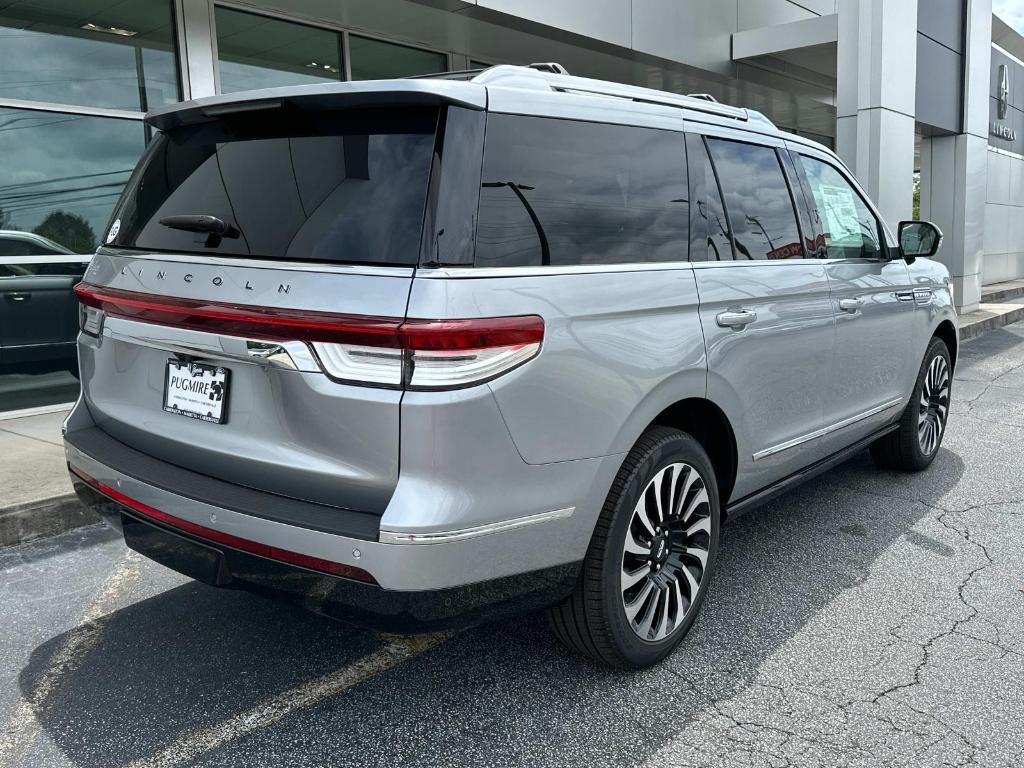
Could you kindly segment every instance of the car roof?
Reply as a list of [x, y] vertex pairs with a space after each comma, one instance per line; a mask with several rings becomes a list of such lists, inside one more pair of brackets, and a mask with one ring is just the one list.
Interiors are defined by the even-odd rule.
[[763, 114], [755, 110], [719, 103], [706, 94], [679, 94], [642, 87], [570, 75], [558, 64], [536, 64], [528, 66], [499, 65], [483, 69], [399, 79], [315, 83], [224, 94], [174, 104], [149, 112], [145, 121], [163, 131], [178, 126], [215, 120], [225, 115], [276, 109], [288, 105], [306, 109], [394, 105], [430, 105], [451, 104], [478, 110], [488, 109], [488, 91], [525, 95], [532, 99], [551, 100], [554, 105], [568, 95], [585, 99], [618, 99], [617, 111], [629, 110], [632, 104], [640, 111], [653, 105], [679, 109], [684, 120], [711, 122], [745, 131], [776, 136], [820, 149], [820, 144], [779, 129]]

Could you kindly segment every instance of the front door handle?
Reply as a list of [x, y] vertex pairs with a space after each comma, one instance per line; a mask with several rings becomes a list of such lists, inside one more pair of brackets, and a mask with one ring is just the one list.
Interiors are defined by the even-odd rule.
[[855, 312], [864, 304], [864, 300], [861, 298], [841, 298], [838, 303], [840, 309], [851, 313]]
[[739, 311], [723, 311], [716, 316], [716, 322], [720, 327], [741, 329], [750, 323], [756, 320], [757, 316], [755, 312], [748, 310], [741, 310]]
[[6, 299], [13, 302], [21, 302], [29, 300], [31, 297], [31, 293], [25, 293], [18, 292], [14, 293], [9, 293], [5, 294]]

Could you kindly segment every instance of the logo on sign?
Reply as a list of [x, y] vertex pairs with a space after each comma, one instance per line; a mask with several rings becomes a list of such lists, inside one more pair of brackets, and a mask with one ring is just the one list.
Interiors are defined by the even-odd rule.
[[998, 115], [998, 119], [1002, 120], [1006, 118], [1008, 107], [1009, 83], [1008, 66], [1002, 63], [999, 67]]

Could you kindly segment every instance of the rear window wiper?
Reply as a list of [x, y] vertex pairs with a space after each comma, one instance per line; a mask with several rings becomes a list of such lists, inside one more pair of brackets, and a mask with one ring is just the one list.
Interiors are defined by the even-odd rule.
[[239, 230], [215, 216], [200, 214], [186, 214], [165, 217], [158, 220], [160, 224], [169, 228], [207, 234], [205, 247], [212, 248], [219, 246], [222, 238], [238, 238], [240, 234]]
[[187, 214], [170, 216], [159, 219], [160, 224], [169, 228], [200, 233], [205, 233], [222, 237], [236, 238], [240, 235], [237, 229], [215, 216], [199, 214]]

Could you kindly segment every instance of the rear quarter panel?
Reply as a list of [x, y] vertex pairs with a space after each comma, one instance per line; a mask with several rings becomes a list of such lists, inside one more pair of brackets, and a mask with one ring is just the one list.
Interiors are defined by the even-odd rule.
[[545, 321], [544, 343], [538, 358], [488, 384], [520, 456], [531, 465], [599, 457], [628, 451], [646, 426], [667, 406], [686, 397], [704, 397], [706, 390], [706, 357], [693, 269], [687, 265], [538, 274], [531, 270], [500, 270], [438, 270], [431, 273], [418, 272], [410, 296], [409, 317], [474, 317], [539, 314]]

